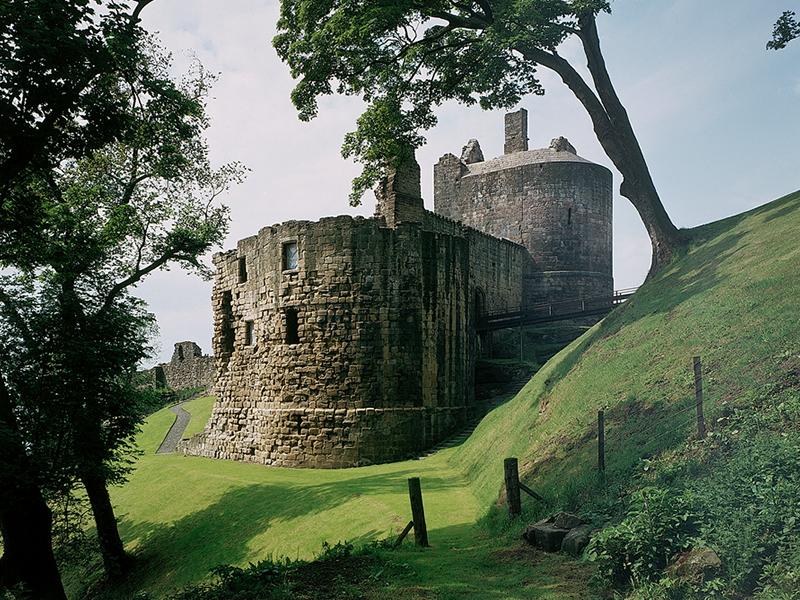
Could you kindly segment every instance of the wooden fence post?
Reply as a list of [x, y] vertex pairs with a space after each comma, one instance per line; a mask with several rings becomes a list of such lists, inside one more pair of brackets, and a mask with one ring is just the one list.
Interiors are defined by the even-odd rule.
[[412, 528], [415, 522], [412, 520], [406, 526], [400, 534], [394, 544], [394, 547], [399, 547], [402, 543], [405, 538]]
[[408, 478], [408, 484], [414, 531], [416, 545], [425, 547], [429, 546], [425, 519], [423, 502], [419, 477]]
[[515, 517], [521, 513], [521, 508], [520, 487], [518, 469], [518, 462], [517, 458], [506, 458], [504, 461], [504, 467], [505, 483], [508, 507], [510, 516]]
[[597, 434], [598, 446], [598, 470], [603, 474], [605, 470], [605, 442], [604, 419], [604, 409], [599, 409], [597, 417], [597, 424], [598, 430]]
[[696, 356], [693, 359], [694, 381], [697, 422], [697, 433], [699, 438], [704, 438], [706, 434], [706, 428], [703, 407], [703, 382], [701, 358], [702, 357]]

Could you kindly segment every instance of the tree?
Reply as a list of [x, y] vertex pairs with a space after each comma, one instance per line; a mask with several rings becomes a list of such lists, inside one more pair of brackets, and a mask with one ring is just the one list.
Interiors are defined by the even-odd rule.
[[772, 38], [766, 45], [767, 49], [779, 50], [786, 47], [786, 45], [794, 39], [800, 37], [800, 21], [797, 20], [796, 15], [793, 11], [784, 11], [775, 24], [773, 29]]
[[[536, 74], [539, 66], [556, 72], [589, 114], [598, 140], [623, 177], [619, 192], [633, 203], [647, 228], [653, 247], [651, 274], [669, 261], [682, 239], [662, 205], [626, 111], [615, 92], [601, 51], [596, 19], [598, 12], [610, 10], [608, 0], [379, 0], [370, 3], [353, 0], [281, 0], [281, 12], [274, 44], [280, 57], [289, 64], [293, 76], [299, 80], [291, 96], [302, 120], [310, 120], [317, 114], [319, 97], [334, 92], [361, 96], [369, 105], [359, 119], [356, 131], [346, 137], [342, 153], [363, 162], [364, 170], [355, 182], [351, 202], [357, 203], [365, 190], [380, 178], [385, 164], [403, 160], [403, 146], [419, 147], [423, 140], [419, 133], [435, 124], [434, 108], [451, 99], [470, 106], [478, 102], [484, 109], [513, 107], [524, 95], [544, 93]], [[581, 41], [594, 89], [557, 50], [560, 44], [573, 35]]]
[[[104, 17], [78, 11], [83, 21], [60, 10], [61, 5], [86, 7], [90, 2], [39, 2], [40, 7], [56, 13], [50, 33], [57, 44], [64, 29], [68, 39], [79, 38], [81, 26], [96, 34], [99, 62], [84, 61], [83, 68], [96, 71], [68, 109], [59, 108], [58, 126], [39, 136], [40, 120], [21, 102], [4, 104], [3, 126], [30, 116], [26, 135], [37, 143], [20, 142], [11, 132], [0, 140], [0, 160], [4, 159], [0, 219], [0, 328], [5, 351], [0, 357], [0, 471], [4, 493], [0, 494], [0, 522], [4, 538], [2, 584], [22, 583], [40, 598], [64, 598], [50, 547], [50, 515], [44, 495], [81, 479], [91, 501], [106, 570], [112, 576], [121, 574], [126, 561], [106, 486], [124, 476], [131, 436], [140, 420], [129, 376], [146, 350], [148, 320], [140, 302], [130, 296], [130, 289], [153, 271], [177, 264], [206, 274], [199, 257], [225, 236], [229, 213], [215, 201], [243, 172], [238, 163], [212, 170], [202, 133], [208, 125], [204, 103], [213, 78], [200, 68], [178, 85], [168, 76], [169, 56], [160, 53], [135, 24], [136, 15], [149, 0], [141, 0], [129, 17], [121, 3], [109, 3]], [[0, 20], [19, 19], [10, 30], [15, 35], [32, 3], [17, 2], [0, 9]], [[48, 56], [53, 66], [38, 73], [47, 88], [49, 74], [68, 72], [55, 56]], [[9, 69], [24, 71], [24, 64], [11, 58], [5, 62]], [[21, 27], [19, 48], [32, 44]], [[19, 73], [20, 88], [37, 87]], [[73, 39], [85, 57], [88, 51], [82, 40]], [[44, 569], [51, 584], [42, 589]], [[90, 29], [98, 18], [104, 26]]]
[[[115, 93], [115, 81], [128, 75], [136, 60], [139, 37], [138, 17], [142, 9], [153, 0], [140, 0], [134, 4], [123, 1], [101, 3], [88, 0], [7, 0], [0, 4], [0, 179], [0, 247], [4, 252], [15, 239], [24, 240], [26, 232], [35, 230], [44, 209], [24, 193], [23, 179], [36, 170], [47, 170], [67, 159], [76, 159], [114, 139], [124, 124], [125, 100]], [[65, 598], [51, 548], [51, 514], [42, 494], [40, 465], [31, 460], [12, 397], [4, 378], [0, 375], [0, 525], [4, 544], [0, 568], [0, 585], [25, 585], [36, 598]], [[21, 327], [4, 305], [0, 306], [6, 325]]]

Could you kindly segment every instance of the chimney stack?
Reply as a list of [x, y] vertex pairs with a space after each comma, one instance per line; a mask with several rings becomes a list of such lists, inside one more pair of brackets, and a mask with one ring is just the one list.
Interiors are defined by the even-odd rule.
[[516, 112], [505, 114], [505, 145], [504, 150], [505, 154], [509, 154], [528, 150], [528, 111], [522, 108]]

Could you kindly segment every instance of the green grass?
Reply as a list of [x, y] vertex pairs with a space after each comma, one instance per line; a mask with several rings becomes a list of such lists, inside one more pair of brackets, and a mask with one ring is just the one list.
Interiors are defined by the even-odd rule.
[[598, 408], [606, 409], [607, 481], [624, 483], [634, 467], [643, 459], [684, 441], [692, 432], [693, 380], [691, 366], [693, 355], [701, 355], [704, 364], [707, 420], [712, 424], [722, 402], [734, 403], [745, 392], [782, 377], [786, 358], [800, 354], [800, 319], [798, 315], [800, 247], [795, 236], [800, 227], [800, 193], [795, 193], [751, 212], [692, 230], [693, 242], [688, 252], [640, 289], [631, 300], [547, 362], [515, 399], [488, 415], [453, 460], [471, 480], [482, 507], [496, 500], [502, 473], [493, 466], [504, 456], [518, 456], [525, 479], [555, 505], [574, 509], [597, 497], [595, 422]]
[[[634, 298], [551, 359], [514, 399], [491, 412], [465, 444], [423, 460], [336, 471], [290, 470], [198, 458], [152, 454], [172, 421], [171, 413], [160, 411], [149, 418], [138, 440], [145, 453], [127, 485], [113, 491], [124, 538], [140, 565], [127, 589], [116, 590], [119, 599], [135, 589], [147, 589], [156, 595], [204, 577], [210, 568], [221, 563], [242, 564], [272, 555], [310, 557], [325, 539], [365, 541], [396, 533], [409, 519], [405, 479], [420, 475], [433, 548], [422, 552], [409, 547], [391, 555], [407, 568], [395, 580], [377, 583], [374, 598], [592, 598], [584, 584], [592, 568], [560, 557], [534, 555], [516, 540], [520, 524], [509, 525], [497, 504], [504, 456], [518, 456], [525, 481], [548, 499], [546, 509], [528, 498], [523, 501], [530, 518], [547, 509], [615, 506], [614, 490], [628, 485], [641, 460], [682, 444], [691, 435], [692, 355], [702, 355], [706, 371], [706, 412], [712, 425], [723, 403], [735, 404], [740, 396], [781, 376], [788, 358], [800, 355], [799, 264], [800, 192], [753, 211], [690, 231], [693, 241], [686, 253], [641, 289]], [[595, 469], [595, 421], [598, 408], [606, 408], [607, 470], [605, 482], [599, 481]], [[208, 400], [196, 401], [191, 427], [199, 431], [207, 420]]]
[[198, 433], [203, 431], [210, 418], [215, 398], [209, 395], [197, 398], [183, 404], [183, 408], [191, 414], [191, 419], [183, 434], [183, 439], [187, 439]]

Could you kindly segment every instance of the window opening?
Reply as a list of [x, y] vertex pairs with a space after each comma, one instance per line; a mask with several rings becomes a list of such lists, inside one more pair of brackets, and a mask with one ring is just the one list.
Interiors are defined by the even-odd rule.
[[284, 271], [289, 270], [296, 270], [298, 267], [298, 260], [299, 256], [298, 247], [296, 240], [291, 242], [287, 242], [283, 244], [282, 259], [282, 268]]
[[246, 257], [240, 257], [238, 260], [238, 282], [243, 283], [247, 281], [248, 277], [246, 261]]
[[184, 360], [184, 352], [183, 347], [179, 345], [177, 349], [178, 353], [178, 360]]
[[222, 299], [222, 349], [224, 353], [232, 353], [234, 349], [235, 331], [233, 327], [232, 295], [231, 291], [224, 291]]
[[285, 344], [295, 344], [299, 343], [298, 312], [294, 309], [287, 309], [284, 311], [286, 322], [286, 327]]
[[245, 321], [245, 345], [251, 346], [255, 343], [254, 336], [254, 321]]
[[568, 215], [567, 224], [570, 225], [571, 225], [572, 219], [572, 207], [568, 208]]

